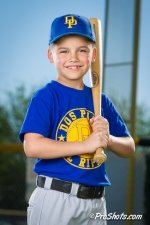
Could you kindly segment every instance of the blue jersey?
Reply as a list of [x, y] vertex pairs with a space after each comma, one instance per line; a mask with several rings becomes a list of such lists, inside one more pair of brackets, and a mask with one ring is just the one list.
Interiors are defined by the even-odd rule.
[[[65, 141], [69, 142], [82, 141], [86, 139], [91, 133], [91, 129], [89, 123], [89, 119], [93, 117], [94, 113], [91, 87], [84, 86], [84, 90], [79, 90], [68, 87], [61, 84], [56, 81], [53, 81], [47, 84], [44, 88], [40, 89], [33, 97], [30, 103], [21, 129], [20, 134], [20, 139], [23, 143], [24, 135], [26, 133], [37, 133], [51, 139], [64, 142]], [[101, 164], [93, 163], [93, 154], [85, 154], [76, 156], [53, 159], [37, 159], [33, 170], [39, 175], [49, 176], [68, 181], [76, 182], [81, 184], [95, 186], [106, 186], [110, 184], [105, 168], [105, 163]], [[129, 134], [128, 130], [121, 117], [110, 100], [106, 95], [102, 94], [102, 116], [106, 118], [109, 122], [110, 134], [118, 137], [128, 136]]]

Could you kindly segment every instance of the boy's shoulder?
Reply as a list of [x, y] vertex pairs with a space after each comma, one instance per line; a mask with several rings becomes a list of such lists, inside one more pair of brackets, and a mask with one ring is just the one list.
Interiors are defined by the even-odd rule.
[[118, 111], [115, 105], [112, 100], [107, 94], [103, 93], [102, 94], [102, 109], [105, 113], [106, 114], [113, 113], [114, 111], [117, 112]]
[[53, 90], [53, 86], [52, 82], [50, 82], [46, 84], [42, 87], [37, 90], [33, 95], [33, 97], [41, 97], [41, 98], [46, 96], [50, 96], [52, 94]]
[[51, 102], [52, 102], [53, 97], [53, 93], [51, 85], [51, 83], [48, 83], [46, 84], [42, 87], [36, 90], [33, 94], [31, 98], [30, 104], [31, 103], [37, 105], [38, 103], [38, 105], [42, 103], [49, 104]]
[[102, 93], [102, 105], [107, 105], [112, 104], [112, 102], [108, 95], [104, 93]]

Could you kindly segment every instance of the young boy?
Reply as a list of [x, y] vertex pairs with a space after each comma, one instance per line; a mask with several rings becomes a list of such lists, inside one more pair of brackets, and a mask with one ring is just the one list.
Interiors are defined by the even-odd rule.
[[52, 81], [35, 93], [31, 101], [23, 124], [20, 133], [20, 138], [24, 145], [25, 154], [29, 157], [38, 159], [35, 164], [34, 170], [37, 175], [37, 186], [30, 198], [28, 210], [28, 225], [73, 225], [106, 224], [106, 220], [102, 219], [96, 219], [96, 212], [106, 216], [106, 207], [104, 193], [104, 187], [110, 185], [109, 179], [105, 170], [105, 163], [99, 164], [93, 162], [93, 155], [97, 148], [101, 147], [104, 149], [108, 148], [116, 154], [122, 157], [128, 157], [132, 155], [135, 147], [134, 142], [128, 131], [126, 126], [110, 99], [103, 94], [102, 97], [102, 116], [94, 117], [93, 103], [91, 89], [83, 84], [83, 78], [86, 73], [96, 58], [95, 37], [92, 27], [88, 19], [84, 17], [70, 14], [62, 16], [55, 19], [52, 24], [48, 52], [48, 58], [50, 63], [54, 63], [57, 73], [57, 77], [56, 81]]

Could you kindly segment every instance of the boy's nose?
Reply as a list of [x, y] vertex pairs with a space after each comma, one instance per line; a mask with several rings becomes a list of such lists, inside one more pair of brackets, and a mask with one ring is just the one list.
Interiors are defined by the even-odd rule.
[[70, 61], [75, 62], [73, 61], [78, 61], [77, 53], [75, 52], [71, 52], [70, 55]]

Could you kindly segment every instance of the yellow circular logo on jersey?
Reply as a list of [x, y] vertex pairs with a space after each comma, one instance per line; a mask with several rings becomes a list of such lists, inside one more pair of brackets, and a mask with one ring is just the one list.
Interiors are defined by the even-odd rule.
[[[77, 109], [71, 109], [73, 110], [67, 112], [60, 122], [57, 129], [56, 134], [56, 140], [61, 141], [71, 142], [82, 141], [86, 140], [88, 138], [92, 131], [89, 123], [89, 119], [93, 117], [93, 112], [86, 110], [88, 109], [83, 108], [79, 108]], [[73, 166], [84, 169], [93, 169], [98, 167], [102, 164], [94, 163], [93, 162], [93, 154], [86, 154], [82, 155], [79, 155], [70, 157], [66, 157], [64, 158], [67, 162]]]

